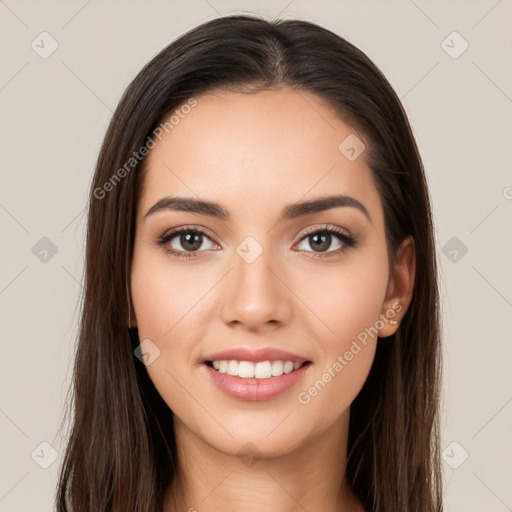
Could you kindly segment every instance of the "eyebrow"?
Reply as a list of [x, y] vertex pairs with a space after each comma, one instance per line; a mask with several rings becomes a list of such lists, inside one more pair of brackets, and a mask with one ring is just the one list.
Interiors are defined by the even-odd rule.
[[[372, 220], [368, 211], [363, 204], [351, 196], [343, 195], [329, 195], [306, 201], [299, 202], [286, 205], [281, 212], [278, 222], [286, 221], [313, 214], [334, 208], [341, 207], [351, 207], [356, 209], [363, 213], [371, 223]], [[210, 216], [225, 221], [231, 220], [230, 212], [220, 204], [188, 197], [176, 197], [168, 196], [160, 199], [146, 212], [145, 218], [161, 211], [179, 211], [190, 212]]]

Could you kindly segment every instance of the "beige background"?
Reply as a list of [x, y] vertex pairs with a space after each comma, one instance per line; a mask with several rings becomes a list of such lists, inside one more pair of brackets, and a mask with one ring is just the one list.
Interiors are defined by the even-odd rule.
[[[143, 65], [158, 51], [189, 28], [221, 15], [242, 11], [314, 21], [342, 35], [364, 51], [382, 69], [403, 101], [422, 153], [433, 197], [442, 280], [445, 350], [443, 437], [446, 511], [512, 511], [512, 386], [511, 382], [512, 274], [512, 214], [512, 74], [511, 41], [512, 0], [452, 1], [255, 1], [194, 0], [186, 2], [42, 1], [0, 0], [0, 167], [1, 171], [0, 212], [2, 243], [0, 274], [1, 347], [0, 370], [0, 512], [52, 511], [54, 490], [63, 447], [56, 435], [64, 399], [71, 377], [71, 365], [78, 319], [77, 301], [83, 267], [84, 243], [84, 209], [97, 153], [110, 116], [125, 88]], [[56, 51], [44, 60], [30, 45], [45, 30], [59, 43]], [[40, 239], [47, 237], [58, 251], [40, 259], [49, 242]], [[50, 442], [58, 457], [46, 470], [40, 466], [51, 462], [52, 449], [41, 442]], [[451, 57], [464, 48], [464, 40], [470, 45], [458, 58]]]

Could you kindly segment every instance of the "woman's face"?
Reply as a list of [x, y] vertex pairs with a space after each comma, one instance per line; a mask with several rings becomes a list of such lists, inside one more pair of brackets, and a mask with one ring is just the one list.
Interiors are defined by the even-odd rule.
[[[249, 441], [263, 454], [287, 454], [346, 421], [350, 405], [367, 378], [375, 354], [377, 335], [388, 336], [396, 329], [388, 321], [400, 308], [389, 301], [390, 286], [382, 204], [365, 161], [361, 137], [332, 114], [328, 106], [312, 94], [284, 89], [253, 94], [215, 93], [197, 97], [197, 104], [179, 117], [150, 152], [146, 162], [147, 172], [138, 209], [131, 287], [136, 320], [150, 378], [182, 427], [207, 444], [233, 456]], [[344, 196], [346, 200], [307, 209], [292, 205], [335, 196]], [[196, 206], [182, 202], [151, 208], [164, 198], [187, 199]], [[279, 361], [308, 362], [290, 373], [290, 365], [274, 362]], [[244, 360], [243, 364], [215, 362], [216, 370], [210, 360]], [[185, 230], [157, 242], [176, 227]], [[234, 349], [246, 353], [216, 355]], [[340, 233], [324, 233], [331, 228]]]

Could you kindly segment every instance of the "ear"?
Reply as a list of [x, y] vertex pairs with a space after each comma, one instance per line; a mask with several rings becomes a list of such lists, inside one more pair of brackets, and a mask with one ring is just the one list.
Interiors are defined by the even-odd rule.
[[404, 316], [412, 300], [414, 288], [416, 261], [415, 245], [412, 236], [408, 236], [402, 242], [396, 253], [396, 260], [388, 282], [388, 286], [380, 317], [383, 321], [384, 326], [379, 331], [378, 336], [383, 338], [393, 335], [399, 327], [400, 321]]

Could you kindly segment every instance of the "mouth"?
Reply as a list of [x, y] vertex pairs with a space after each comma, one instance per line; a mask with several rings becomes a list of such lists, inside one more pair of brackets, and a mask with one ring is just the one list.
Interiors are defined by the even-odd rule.
[[201, 371], [214, 386], [224, 394], [234, 399], [246, 401], [261, 401], [270, 400], [290, 390], [294, 387], [310, 373], [310, 369], [313, 363], [308, 360], [297, 361], [281, 360], [267, 360], [253, 361], [229, 359], [215, 359], [204, 361], [200, 366]]
[[265, 360], [256, 362], [244, 360], [224, 359], [220, 360], [213, 360], [205, 361], [204, 364], [219, 373], [243, 379], [254, 379], [261, 380], [276, 377], [295, 372], [302, 368], [311, 364], [311, 361], [298, 361], [274, 360]]
[[276, 347], [261, 347], [257, 349], [246, 346], [240, 346], [206, 355], [200, 366], [201, 372], [221, 391], [228, 396], [241, 400], [268, 400], [283, 394], [298, 384], [310, 371], [313, 362], [305, 357]]

